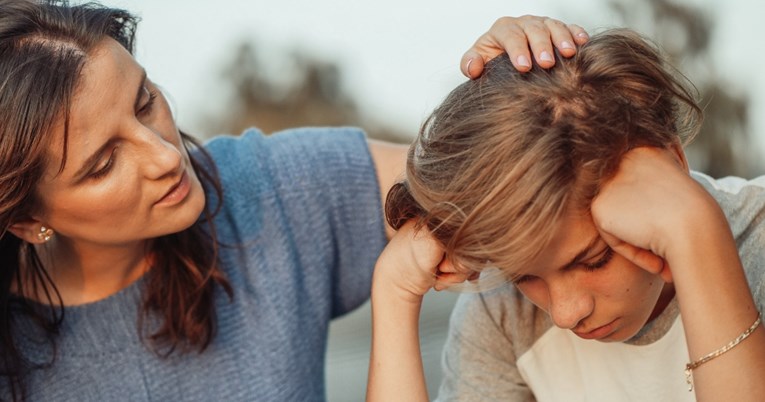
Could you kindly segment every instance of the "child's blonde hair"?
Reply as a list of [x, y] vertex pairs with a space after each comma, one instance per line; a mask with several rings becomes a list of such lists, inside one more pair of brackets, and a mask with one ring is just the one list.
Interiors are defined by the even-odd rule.
[[558, 58], [555, 68], [546, 71], [537, 67], [528, 73], [518, 73], [505, 55], [492, 60], [481, 79], [464, 83], [455, 89], [425, 122], [408, 155], [407, 178], [390, 192], [386, 206], [387, 219], [396, 228], [410, 218], [418, 218], [443, 244], [453, 262], [465, 269], [479, 272], [489, 263], [512, 275], [543, 250], [553, 235], [554, 224], [570, 209], [587, 212], [602, 183], [614, 174], [622, 156], [630, 149], [641, 146], [665, 147], [688, 142], [698, 130], [703, 115], [688, 81], [668, 67], [656, 47], [634, 32], [620, 28], [595, 35], [570, 59]]

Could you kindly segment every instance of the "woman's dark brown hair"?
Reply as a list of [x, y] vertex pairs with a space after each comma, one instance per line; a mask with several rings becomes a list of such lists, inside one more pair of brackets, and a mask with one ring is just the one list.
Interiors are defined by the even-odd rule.
[[389, 192], [386, 208], [387, 219], [393, 227], [399, 227], [407, 220], [416, 218], [433, 232], [454, 262], [465, 269], [479, 271], [488, 265], [500, 268], [513, 276], [542, 251], [553, 235], [556, 222], [569, 210], [587, 212], [602, 183], [612, 177], [623, 155], [631, 149], [640, 146], [665, 147], [687, 143], [698, 130], [702, 115], [690, 84], [668, 67], [656, 47], [634, 32], [624, 29], [607, 31], [594, 36], [570, 59], [558, 58], [555, 68], [546, 71], [536, 66], [530, 73], [518, 73], [505, 55], [491, 61], [480, 79], [467, 82], [456, 88], [426, 121], [408, 154], [406, 181], [397, 185]]
[[[64, 317], [62, 301], [32, 245], [17, 238], [7, 230], [10, 226], [29, 217], [39, 206], [35, 191], [46, 163], [45, 155], [50, 142], [53, 124], [64, 121], [63, 161], [66, 161], [69, 116], [71, 101], [90, 51], [105, 38], [113, 38], [132, 53], [137, 18], [123, 10], [107, 8], [94, 3], [72, 6], [65, 1], [27, 0], [0, 0], [0, 190], [0, 312], [0, 377], [14, 400], [25, 400], [24, 376], [41, 365], [32, 363], [17, 346], [14, 324], [23, 316], [37, 322], [54, 353], [47, 365], [55, 363], [55, 340], [58, 328]], [[204, 350], [213, 337], [215, 329], [214, 291], [219, 284], [231, 297], [231, 290], [218, 265], [218, 245], [212, 219], [218, 209], [207, 205], [200, 221], [184, 231], [154, 239], [149, 245], [154, 264], [144, 280], [143, 305], [138, 323], [151, 313], [162, 319], [159, 328], [147, 336], [159, 355], [166, 355], [178, 348]], [[192, 164], [207, 192], [213, 191], [221, 201], [221, 189], [213, 161], [190, 136], [182, 134], [184, 146], [191, 149]]]

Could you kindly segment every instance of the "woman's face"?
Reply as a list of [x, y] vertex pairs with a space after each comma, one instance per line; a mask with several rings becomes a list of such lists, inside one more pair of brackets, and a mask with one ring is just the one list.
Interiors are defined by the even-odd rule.
[[590, 215], [570, 214], [558, 225], [555, 237], [546, 249], [515, 282], [518, 289], [536, 305], [548, 313], [556, 326], [571, 330], [581, 338], [605, 341], [623, 341], [632, 337], [650, 320], [663, 310], [673, 295], [673, 286], [669, 283], [665, 283], [659, 275], [649, 273], [612, 251], [600, 237]]
[[37, 189], [42, 208], [34, 218], [55, 231], [57, 238], [64, 238], [76, 244], [122, 245], [180, 231], [192, 225], [203, 210], [205, 199], [201, 184], [193, 170], [166, 100], [129, 53], [113, 39], [105, 39], [94, 49], [85, 65], [72, 101], [65, 168], [59, 172], [62, 160], [64, 122], [56, 127], [44, 176]]

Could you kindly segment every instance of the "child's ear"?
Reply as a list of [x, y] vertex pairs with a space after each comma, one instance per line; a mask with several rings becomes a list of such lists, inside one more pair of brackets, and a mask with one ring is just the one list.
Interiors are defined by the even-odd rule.
[[20, 239], [32, 244], [41, 244], [47, 242], [53, 234], [53, 230], [47, 227], [40, 222], [34, 219], [28, 219], [13, 224], [8, 227], [8, 231]]
[[668, 147], [668, 149], [672, 154], [675, 158], [676, 162], [687, 172], [690, 172], [689, 166], [683, 147], [678, 140]]

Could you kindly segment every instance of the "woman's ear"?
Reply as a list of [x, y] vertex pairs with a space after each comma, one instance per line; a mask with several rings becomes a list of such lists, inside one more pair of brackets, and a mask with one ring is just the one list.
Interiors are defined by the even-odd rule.
[[42, 244], [47, 242], [53, 236], [54, 232], [51, 228], [45, 226], [39, 221], [33, 219], [29, 219], [12, 224], [7, 230], [20, 239], [32, 244]]
[[691, 173], [690, 172], [689, 166], [682, 144], [677, 140], [667, 148], [672, 154], [679, 166], [683, 168], [687, 173]]

